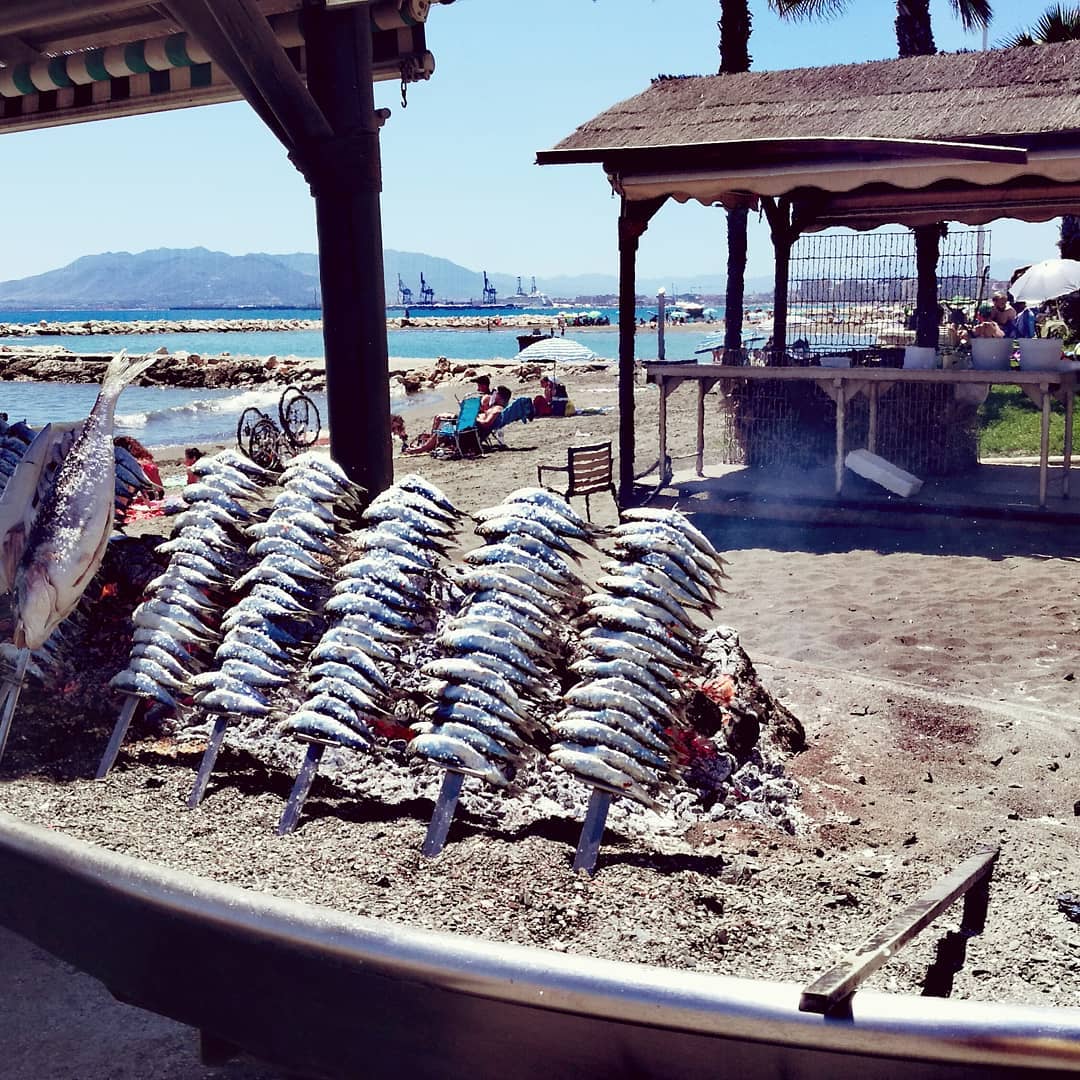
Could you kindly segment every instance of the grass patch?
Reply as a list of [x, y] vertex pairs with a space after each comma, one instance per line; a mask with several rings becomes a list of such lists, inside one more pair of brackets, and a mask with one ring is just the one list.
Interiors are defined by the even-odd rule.
[[[1037, 456], [1040, 448], [1041, 411], [1018, 386], [993, 386], [979, 410], [979, 451], [981, 456]], [[1064, 447], [1064, 405], [1054, 399], [1051, 410], [1049, 448], [1051, 454], [1062, 454]], [[1079, 432], [1080, 422], [1076, 422], [1073, 433], [1073, 451], [1080, 449]]]

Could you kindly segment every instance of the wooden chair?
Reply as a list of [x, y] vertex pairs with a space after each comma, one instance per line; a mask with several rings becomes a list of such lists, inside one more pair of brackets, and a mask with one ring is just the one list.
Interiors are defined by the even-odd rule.
[[545, 472], [565, 472], [569, 481], [566, 490], [559, 493], [569, 499], [576, 495], [585, 495], [587, 519], [591, 520], [590, 494], [608, 490], [617, 503], [616, 487], [613, 478], [612, 443], [601, 443], [568, 447], [566, 466], [537, 465], [538, 484], [557, 490], [544, 483], [543, 476]]

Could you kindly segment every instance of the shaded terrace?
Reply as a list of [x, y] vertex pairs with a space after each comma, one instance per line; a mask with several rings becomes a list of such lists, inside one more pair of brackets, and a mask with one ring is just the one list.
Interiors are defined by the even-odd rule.
[[[786, 337], [787, 268], [792, 244], [803, 233], [839, 225], [862, 230], [890, 224], [934, 230], [942, 221], [978, 225], [1003, 217], [1040, 222], [1078, 209], [1080, 197], [1080, 43], [932, 56], [776, 72], [659, 78], [646, 91], [601, 113], [551, 149], [537, 154], [539, 164], [598, 163], [620, 199], [618, 242], [620, 257], [620, 492], [628, 500], [634, 487], [634, 309], [636, 248], [653, 215], [667, 200], [762, 209], [769, 222], [776, 255], [774, 339], [781, 351]], [[935, 264], [920, 265], [917, 326], [921, 342], [937, 328]]]

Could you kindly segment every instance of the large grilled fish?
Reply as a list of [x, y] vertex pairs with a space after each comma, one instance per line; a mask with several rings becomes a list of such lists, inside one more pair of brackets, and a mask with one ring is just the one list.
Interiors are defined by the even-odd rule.
[[76, 606], [103, 559], [112, 526], [115, 479], [113, 420], [118, 397], [125, 386], [157, 361], [157, 355], [129, 359], [122, 351], [109, 363], [96, 401], [47, 491], [39, 493], [39, 506], [14, 575], [16, 627], [15, 644], [32, 650], [39, 647]]

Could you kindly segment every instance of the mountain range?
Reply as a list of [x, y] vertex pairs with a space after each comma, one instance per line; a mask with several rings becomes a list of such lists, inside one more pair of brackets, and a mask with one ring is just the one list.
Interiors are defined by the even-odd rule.
[[[318, 256], [313, 253], [231, 255], [198, 247], [186, 249], [161, 248], [137, 253], [111, 252], [82, 256], [64, 267], [25, 278], [0, 282], [0, 310], [51, 309], [140, 309], [262, 307], [319, 307]], [[384, 249], [384, 287], [387, 304], [399, 303], [399, 281], [412, 291], [411, 303], [420, 303], [420, 274], [434, 291], [436, 302], [481, 300], [484, 270], [471, 269], [435, 255]], [[595, 273], [536, 278], [536, 289], [557, 300], [594, 299], [618, 294], [616, 275]], [[487, 275], [501, 301], [522, 290], [531, 292], [534, 279], [493, 271]], [[723, 297], [725, 284], [723, 276], [697, 275], [689, 286], [697, 296]], [[637, 294], [651, 297], [661, 287], [671, 288], [671, 279], [638, 277]], [[772, 294], [772, 277], [747, 277], [747, 296]], [[992, 260], [991, 277], [1006, 277], [1020, 261], [1010, 255]]]

